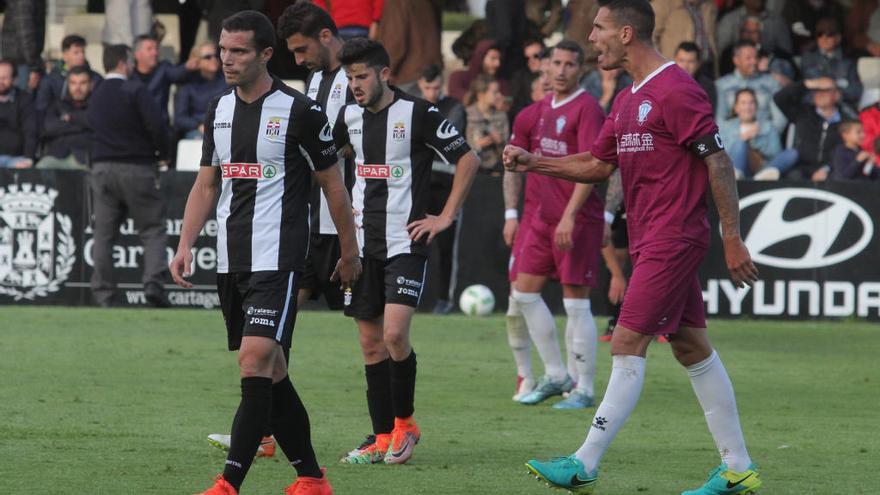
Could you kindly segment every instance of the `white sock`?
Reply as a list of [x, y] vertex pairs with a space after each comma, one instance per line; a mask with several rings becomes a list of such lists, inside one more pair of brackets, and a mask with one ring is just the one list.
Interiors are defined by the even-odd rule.
[[617, 433], [622, 427], [634, 409], [638, 401], [644, 381], [644, 376], [646, 360], [642, 357], [630, 355], [615, 355], [612, 359], [612, 366], [611, 375], [602, 401], [598, 407], [585, 441], [575, 454], [577, 458], [583, 462], [586, 470], [589, 473], [596, 469], [603, 455]]
[[509, 346], [512, 350], [517, 369], [517, 375], [523, 378], [533, 379], [531, 359], [531, 340], [525, 320], [517, 302], [513, 297], [510, 297], [506, 317], [506, 326]]
[[555, 381], [565, 380], [566, 370], [562, 362], [561, 353], [556, 330], [555, 321], [549, 309], [539, 293], [524, 293], [513, 289], [513, 296], [517, 301], [524, 317], [531, 337], [541, 357], [545, 367], [545, 374]]
[[594, 384], [597, 344], [597, 329], [591, 311], [591, 304], [589, 299], [564, 298], [563, 302], [567, 315], [566, 334], [572, 334], [571, 342], [567, 343], [570, 357], [574, 357], [576, 372], [577, 389], [589, 396], [594, 396]]
[[578, 378], [578, 374], [573, 339], [573, 329], [570, 324], [566, 324], [565, 333], [566, 361], [566, 365], [567, 371], [572, 380], [576, 383]]
[[687, 367], [694, 391], [704, 412], [707, 423], [723, 462], [731, 469], [738, 472], [746, 471], [752, 463], [746, 448], [738, 416], [737, 407], [732, 384], [724, 366], [714, 349], [711, 356], [699, 363]]

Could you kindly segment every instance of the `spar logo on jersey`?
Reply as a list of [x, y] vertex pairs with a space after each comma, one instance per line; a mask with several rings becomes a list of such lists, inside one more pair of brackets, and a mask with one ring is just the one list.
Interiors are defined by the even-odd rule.
[[451, 123], [448, 120], [444, 119], [441, 123], [436, 132], [437, 137], [442, 140], [450, 138], [458, 134], [456, 127]]
[[396, 141], [403, 141], [406, 137], [406, 128], [404, 122], [397, 122], [393, 125], [392, 134], [392, 139]]
[[356, 170], [357, 176], [366, 179], [378, 179], [387, 180], [390, 176], [390, 168], [388, 165], [374, 164], [364, 164], [358, 165]]
[[254, 180], [263, 178], [270, 179], [277, 175], [277, 168], [273, 165], [265, 165], [258, 163], [228, 163], [221, 164], [222, 178], [227, 179], [250, 179]]
[[640, 125], [644, 124], [647, 119], [648, 115], [652, 109], [652, 104], [650, 100], [643, 100], [638, 108], [638, 114], [637, 121]]
[[566, 124], [566, 115], [565, 117], [564, 115], [559, 117], [556, 121], [556, 133], [557, 135], [561, 134]]
[[281, 117], [271, 117], [268, 121], [266, 127], [266, 136], [279, 136], [281, 128]]

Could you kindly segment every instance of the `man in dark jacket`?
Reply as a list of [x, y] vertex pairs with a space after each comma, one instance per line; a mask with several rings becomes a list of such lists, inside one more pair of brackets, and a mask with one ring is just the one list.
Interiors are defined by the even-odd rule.
[[226, 89], [227, 85], [219, 70], [220, 62], [217, 52], [216, 43], [209, 41], [204, 41], [197, 48], [199, 74], [193, 81], [179, 86], [175, 96], [174, 113], [174, 125], [180, 135], [188, 139], [201, 139], [204, 134], [203, 124], [205, 113], [212, 98]]
[[113, 245], [120, 223], [128, 216], [132, 217], [144, 247], [143, 266], [144, 295], [148, 303], [157, 307], [171, 306], [164, 292], [167, 271], [166, 264], [166, 222], [164, 201], [159, 189], [158, 161], [165, 158], [166, 136], [160, 109], [143, 84], [136, 78], [128, 78], [133, 70], [130, 60], [131, 52], [126, 45], [111, 45], [104, 49], [103, 61], [107, 77], [93, 94], [87, 110], [88, 121], [94, 131], [92, 154], [91, 186], [94, 206], [93, 251], [94, 269], [91, 279], [91, 287], [96, 303], [102, 307], [112, 306], [116, 286], [113, 276]]
[[[433, 310], [435, 314], [447, 314], [454, 309], [453, 296], [455, 289], [453, 268], [456, 264], [454, 259], [455, 247], [458, 242], [456, 220], [448, 229], [437, 235], [432, 248], [436, 254], [430, 257], [431, 269], [439, 270], [438, 283], [433, 289], [437, 301]], [[443, 79], [442, 70], [438, 65], [428, 65], [416, 82], [423, 98], [436, 105], [440, 112], [462, 135], [466, 135], [466, 112], [461, 103], [455, 99], [442, 94]], [[451, 192], [455, 167], [445, 162], [436, 155], [432, 167], [430, 196], [427, 213], [435, 215], [440, 214]]]
[[141, 35], [135, 39], [133, 55], [134, 54], [135, 65], [132, 77], [140, 80], [146, 87], [149, 93], [160, 107], [163, 123], [169, 124], [168, 104], [171, 84], [185, 82], [192, 72], [198, 69], [198, 61], [192, 58], [182, 65], [174, 65], [167, 61], [159, 61], [159, 44], [156, 38], [149, 35]]
[[[832, 152], [841, 141], [838, 129], [841, 120], [859, 119], [848, 107], [840, 104], [841, 95], [834, 79], [829, 77], [821, 77], [791, 84], [779, 91], [774, 97], [775, 103], [795, 127], [794, 151], [799, 155], [796, 164], [789, 170], [779, 170], [768, 168], [760, 174], [756, 174], [755, 179], [771, 179], [778, 178], [780, 174], [792, 179], [813, 179], [817, 171], [830, 164]], [[812, 104], [804, 104], [804, 99], [810, 93]], [[771, 172], [775, 176], [768, 176]]]
[[81, 64], [69, 70], [65, 83], [66, 89], [64, 98], [51, 104], [45, 116], [41, 134], [41, 139], [45, 149], [44, 155], [37, 164], [38, 169], [63, 169], [86, 170], [89, 159], [89, 149], [91, 145], [91, 131], [86, 116], [88, 101], [92, 91], [92, 82], [89, 69]]
[[45, 41], [46, 23], [46, 0], [7, 0], [5, 14], [2, 29], [2, 49], [3, 57], [17, 66], [17, 77], [16, 86], [23, 90], [32, 91], [36, 90], [43, 72], [43, 62], [41, 56], [42, 49]]
[[32, 166], [32, 159], [35, 150], [37, 134], [31, 95], [14, 86], [16, 74], [16, 67], [10, 60], [0, 59], [0, 168], [28, 168]]
[[60, 102], [67, 95], [66, 84], [69, 71], [74, 67], [84, 66], [90, 70], [86, 71], [91, 77], [93, 88], [103, 80], [102, 76], [89, 68], [85, 56], [86, 40], [81, 36], [73, 34], [64, 37], [62, 41], [62, 62], [53, 70], [41, 79], [36, 93], [35, 102], [39, 127], [44, 126], [45, 113], [53, 105]]

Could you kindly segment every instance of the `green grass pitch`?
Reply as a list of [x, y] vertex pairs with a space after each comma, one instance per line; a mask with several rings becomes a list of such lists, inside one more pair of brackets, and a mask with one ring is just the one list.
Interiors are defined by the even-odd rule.
[[[222, 466], [225, 455], [207, 444], [206, 434], [227, 431], [240, 394], [235, 355], [227, 351], [220, 312], [0, 307], [0, 482], [3, 493], [174, 494], [189, 494], [205, 489]], [[554, 494], [525, 473], [525, 460], [571, 453], [581, 444], [593, 411], [555, 411], [547, 404], [527, 408], [512, 402], [514, 371], [501, 315], [487, 318], [415, 316], [412, 340], [420, 358], [415, 411], [424, 435], [410, 464], [403, 466], [340, 466], [337, 457], [357, 444], [369, 430], [362, 366], [355, 325], [341, 315], [321, 312], [300, 313], [294, 338], [292, 377], [310, 412], [315, 448], [338, 494]], [[761, 494], [876, 494], [880, 438], [880, 325], [854, 322], [826, 322], [710, 321], [710, 334], [734, 381], [747, 443], [766, 483]], [[686, 375], [663, 344], [653, 344], [649, 352], [647, 378], [640, 404], [604, 458], [597, 495], [675, 494], [698, 485], [719, 460]], [[279, 494], [293, 479], [293, 471], [281, 457], [256, 462], [243, 487], [243, 494]], [[597, 391], [604, 391], [610, 363], [607, 344], [599, 345]]]

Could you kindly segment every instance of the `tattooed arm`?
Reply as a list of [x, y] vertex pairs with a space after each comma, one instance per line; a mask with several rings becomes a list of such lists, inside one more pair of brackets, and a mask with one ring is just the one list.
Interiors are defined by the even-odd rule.
[[605, 212], [605, 223], [603, 233], [602, 246], [606, 246], [610, 243], [611, 235], [611, 225], [613, 218], [623, 199], [622, 183], [619, 169], [616, 169], [609, 178], [606, 192], [604, 212]]
[[511, 247], [515, 238], [518, 228], [519, 223], [516, 217], [510, 218], [507, 212], [518, 208], [522, 188], [523, 174], [520, 172], [516, 172], [505, 170], [503, 177], [503, 193], [505, 208], [505, 221], [503, 231], [503, 236], [506, 246]]
[[722, 230], [722, 238], [724, 247], [726, 263], [732, 279], [737, 287], [751, 286], [758, 278], [758, 272], [750, 257], [749, 253], [741, 238], [739, 228], [739, 207], [735, 176], [732, 162], [726, 152], [720, 151], [705, 157], [705, 162], [708, 168], [710, 183], [715, 204], [718, 211]]

